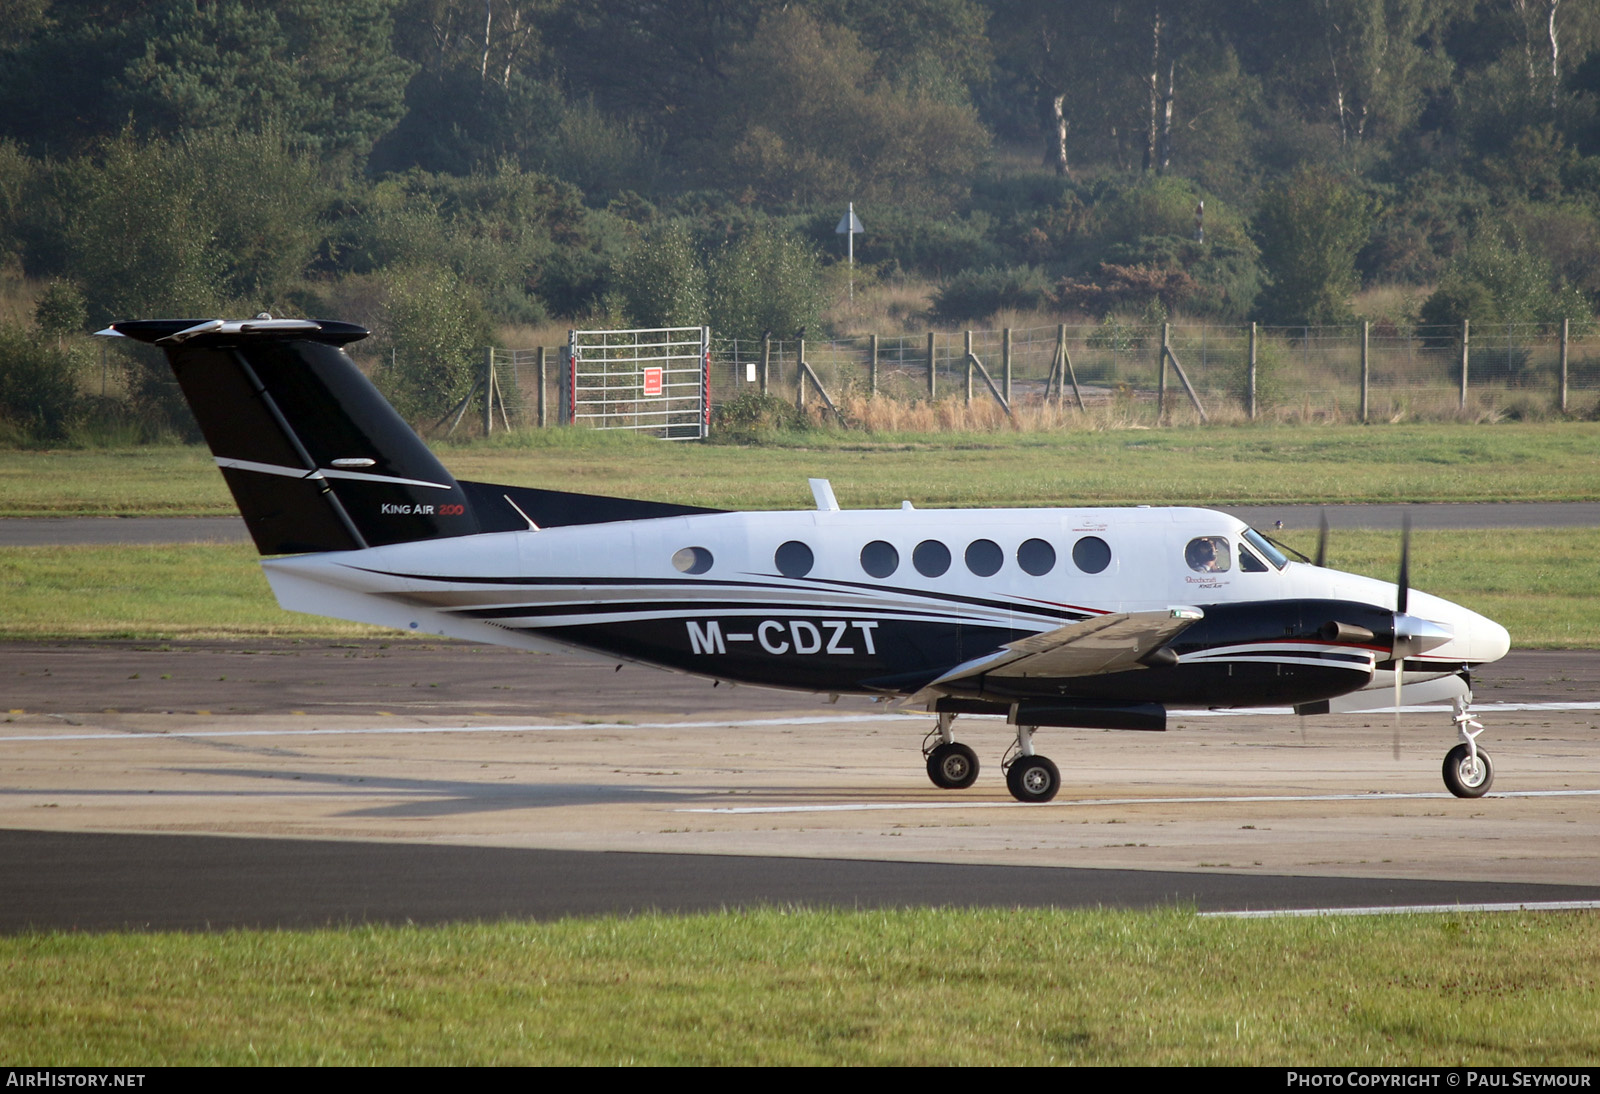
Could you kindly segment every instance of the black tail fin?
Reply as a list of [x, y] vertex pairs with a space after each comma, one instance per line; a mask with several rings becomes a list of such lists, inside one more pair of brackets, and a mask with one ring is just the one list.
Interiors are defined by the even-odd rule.
[[455, 480], [340, 348], [367, 336], [367, 330], [344, 322], [260, 318], [246, 321], [149, 320], [114, 323], [100, 334], [125, 336], [162, 347], [262, 555], [346, 550], [433, 538], [718, 512], [699, 507]]
[[466, 535], [484, 531], [465, 492], [339, 347], [368, 336], [366, 330], [351, 324], [325, 321], [262, 319], [238, 322], [177, 320], [120, 321], [101, 333], [127, 336], [162, 348], [262, 555], [345, 550], [416, 540]]

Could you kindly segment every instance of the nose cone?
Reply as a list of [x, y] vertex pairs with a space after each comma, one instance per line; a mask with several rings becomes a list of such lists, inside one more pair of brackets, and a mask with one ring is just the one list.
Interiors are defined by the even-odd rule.
[[1497, 622], [1460, 605], [1415, 590], [1411, 592], [1410, 611], [1416, 615], [1441, 626], [1452, 636], [1448, 642], [1426, 651], [1425, 659], [1433, 661], [1457, 661], [1467, 664], [1480, 664], [1498, 661], [1510, 651], [1510, 638], [1506, 629]]
[[1471, 612], [1467, 640], [1468, 649], [1467, 659], [1473, 662], [1484, 663], [1496, 661], [1504, 657], [1510, 650], [1509, 632], [1497, 622]]

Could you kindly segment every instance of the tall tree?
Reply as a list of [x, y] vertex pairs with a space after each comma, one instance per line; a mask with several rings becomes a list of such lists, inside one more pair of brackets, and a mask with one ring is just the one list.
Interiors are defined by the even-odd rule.
[[873, 78], [873, 57], [847, 29], [824, 26], [803, 10], [791, 10], [768, 17], [749, 41], [728, 56], [727, 102], [716, 135], [723, 157], [757, 196], [777, 203], [875, 199], [914, 203], [948, 203], [965, 185], [987, 136], [970, 108], [913, 90], [900, 89]]
[[82, 152], [130, 123], [145, 136], [178, 137], [209, 130], [236, 131], [274, 126], [293, 142], [328, 155], [359, 157], [401, 117], [405, 82], [413, 68], [390, 51], [393, 0], [55, 0], [46, 13], [0, 57], [0, 127], [39, 150]]
[[1430, 98], [1447, 88], [1453, 67], [1444, 47], [1444, 31], [1474, 0], [1310, 0], [1292, 5], [1270, 0], [1248, 0], [1226, 16], [1228, 34], [1245, 56], [1247, 66], [1262, 75], [1272, 98], [1310, 125], [1331, 127], [1340, 148], [1393, 139], [1414, 123]]
[[1258, 306], [1269, 322], [1297, 324], [1328, 324], [1349, 318], [1349, 298], [1360, 286], [1354, 260], [1371, 232], [1372, 203], [1342, 179], [1319, 168], [1305, 167], [1263, 193], [1254, 224], [1271, 281]]

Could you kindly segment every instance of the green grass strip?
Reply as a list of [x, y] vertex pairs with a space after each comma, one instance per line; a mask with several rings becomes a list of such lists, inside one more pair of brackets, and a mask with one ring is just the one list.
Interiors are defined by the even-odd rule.
[[[1075, 432], [895, 435], [816, 430], [757, 447], [660, 442], [624, 434], [565, 429], [499, 435], [487, 442], [437, 446], [443, 463], [460, 478], [732, 508], [806, 508], [812, 504], [806, 477], [829, 477], [845, 507], [892, 506], [907, 498], [922, 506], [1010, 506], [1157, 503], [1201, 504], [1600, 500], [1600, 448], [1593, 423], [1554, 422], [1541, 424], [1356, 426], [1250, 426]], [[0, 451], [0, 516], [135, 515], [224, 515], [234, 508], [207, 452], [190, 446], [38, 452]]]
[[200, 934], [42, 934], [0, 939], [0, 1055], [18, 1065], [303, 1064], [1012, 1064], [1589, 1065], [1600, 1051], [1600, 916], [1584, 913], [1208, 920], [1183, 912], [948, 910], [838, 912], [770, 909], [709, 915], [458, 926]]

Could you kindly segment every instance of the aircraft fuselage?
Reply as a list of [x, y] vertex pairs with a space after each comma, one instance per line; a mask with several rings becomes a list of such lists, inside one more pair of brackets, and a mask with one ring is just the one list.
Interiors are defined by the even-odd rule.
[[[1392, 680], [1396, 587], [1389, 583], [1283, 559], [1235, 517], [1199, 508], [905, 509], [719, 513], [478, 535], [267, 560], [263, 564], [284, 607], [425, 632], [537, 648], [564, 646], [729, 681], [823, 692], [912, 695], [956, 667], [1022, 638], [1114, 613], [1193, 609], [1204, 615], [1171, 641], [1166, 660], [1114, 672], [1072, 676], [977, 674], [938, 689], [951, 700], [1001, 706], [1032, 698], [1151, 703], [1175, 708], [1311, 704]], [[1510, 643], [1499, 624], [1440, 598], [1412, 591], [1409, 612], [1442, 629], [1433, 647], [1401, 659], [1407, 683], [1450, 675], [1503, 656]]]

